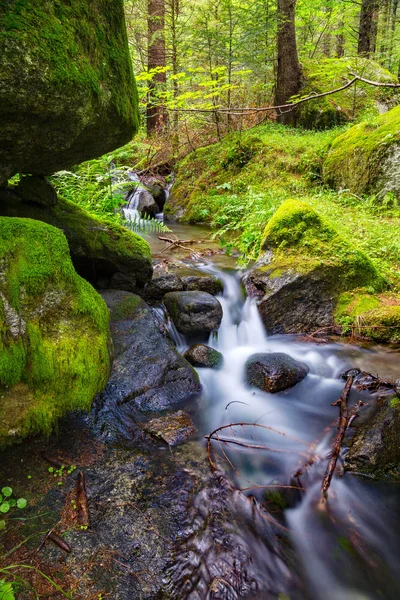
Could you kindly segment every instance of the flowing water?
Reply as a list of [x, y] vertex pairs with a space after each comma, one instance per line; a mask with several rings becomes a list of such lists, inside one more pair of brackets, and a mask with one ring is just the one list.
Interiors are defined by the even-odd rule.
[[[363, 349], [343, 344], [317, 344], [299, 341], [293, 336], [267, 336], [253, 300], [245, 299], [237, 272], [224, 272], [209, 264], [203, 264], [200, 268], [222, 278], [225, 292], [219, 299], [223, 307], [223, 320], [218, 333], [211, 335], [208, 343], [224, 355], [224, 364], [221, 370], [198, 369], [204, 391], [198, 425], [203, 436], [228, 424], [237, 424], [217, 432], [220, 439], [232, 440], [237, 443], [213, 442], [214, 455], [226, 468], [235, 486], [256, 497], [288, 527], [305, 593], [299, 597], [315, 600], [367, 600], [400, 598], [400, 541], [397, 533], [400, 513], [400, 488], [394, 484], [379, 484], [338, 469], [330, 487], [328, 503], [322, 508], [320, 502], [321, 484], [335, 430], [338, 408], [330, 405], [340, 397], [344, 382], [340, 375], [349, 368], [359, 367], [388, 378], [398, 377], [399, 354], [382, 349]], [[296, 386], [281, 393], [271, 394], [250, 387], [245, 383], [244, 368], [247, 359], [256, 352], [283, 352], [306, 363], [310, 369], [309, 375]], [[360, 424], [373, 407], [374, 401], [369, 393], [352, 390], [349, 405], [362, 398], [367, 403]], [[299, 484], [292, 475], [311, 458], [315, 463], [301, 477], [302, 492], [292, 488]], [[180, 351], [184, 351], [193, 340], [186, 339], [170, 325], [171, 335]], [[254, 448], [261, 445], [271, 450]]]

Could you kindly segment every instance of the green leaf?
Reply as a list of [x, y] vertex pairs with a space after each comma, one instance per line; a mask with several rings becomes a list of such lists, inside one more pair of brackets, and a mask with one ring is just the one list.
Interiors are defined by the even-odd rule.
[[5, 520], [0, 520], [0, 531], [5, 529], [6, 525], [6, 524]]
[[17, 505], [17, 501], [14, 499], [9, 499], [9, 501], [8, 502], [10, 507], [15, 507]]
[[27, 500], [24, 498], [19, 498], [17, 501], [17, 507], [20, 509], [22, 509], [26, 507], [27, 505]]
[[0, 506], [0, 512], [5, 513], [6, 513], [10, 510], [10, 506], [9, 502], [5, 501]]
[[0, 600], [15, 600], [15, 597], [13, 591], [12, 584], [10, 583], [5, 582], [4, 580], [0, 580]]
[[12, 488], [7, 486], [8, 487], [3, 487], [1, 491], [2, 491], [2, 494], [6, 497], [10, 497], [12, 494]]

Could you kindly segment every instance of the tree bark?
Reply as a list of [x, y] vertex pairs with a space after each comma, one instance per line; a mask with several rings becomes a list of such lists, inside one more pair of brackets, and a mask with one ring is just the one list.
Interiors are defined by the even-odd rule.
[[157, 98], [157, 93], [166, 83], [166, 73], [165, 69], [166, 65], [165, 34], [165, 9], [164, 0], [148, 0], [148, 70], [158, 69], [162, 69], [161, 72], [156, 72], [149, 84], [149, 90], [147, 106], [147, 135], [150, 137], [165, 126], [166, 122], [166, 111]]
[[[300, 92], [302, 85], [302, 75], [298, 57], [296, 40], [295, 17], [296, 0], [278, 0], [278, 33], [277, 38], [278, 58], [277, 77], [275, 97], [275, 105], [279, 106], [285, 104], [292, 96], [296, 95]], [[281, 123], [288, 124], [294, 124], [296, 117], [295, 111], [281, 113], [278, 118]]]
[[379, 0], [362, 0], [359, 29], [358, 48], [358, 54], [368, 57], [375, 52], [377, 32], [377, 25], [379, 13]]

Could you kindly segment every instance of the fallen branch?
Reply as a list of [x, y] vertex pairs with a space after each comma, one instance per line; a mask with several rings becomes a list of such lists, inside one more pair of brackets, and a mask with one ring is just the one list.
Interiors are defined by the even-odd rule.
[[351, 370], [347, 372], [347, 379], [342, 393], [338, 400], [331, 405], [340, 407], [340, 414], [338, 428], [333, 443], [331, 456], [322, 481], [321, 490], [321, 496], [320, 501], [321, 505], [326, 503], [328, 496], [328, 492], [333, 475], [335, 471], [340, 452], [343, 439], [348, 428], [356, 417], [359, 406], [358, 405], [350, 411], [348, 407], [348, 399], [356, 376], [360, 373], [359, 370]]
[[347, 89], [360, 82], [377, 87], [383, 87], [396, 89], [400, 88], [400, 84], [378, 82], [369, 80], [350, 72], [353, 78], [341, 86], [332, 90], [318, 94], [313, 92], [307, 96], [296, 101], [281, 105], [264, 107], [249, 107], [202, 109], [192, 109], [168, 108], [172, 112], [178, 112], [215, 114], [216, 113], [229, 115], [244, 116], [258, 113], [262, 113], [272, 111], [278, 111], [279, 113], [290, 112], [300, 105], [306, 102], [338, 93]]
[[78, 474], [77, 487], [77, 514], [78, 522], [81, 527], [88, 528], [90, 524], [88, 505], [86, 486], [86, 482], [84, 473], [81, 470]]

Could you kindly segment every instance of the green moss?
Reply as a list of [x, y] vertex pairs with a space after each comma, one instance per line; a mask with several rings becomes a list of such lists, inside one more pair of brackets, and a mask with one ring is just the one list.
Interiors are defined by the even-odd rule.
[[[376, 102], [394, 102], [395, 90], [370, 86], [359, 81], [355, 86], [333, 95], [326, 96], [303, 104], [299, 110], [298, 123], [306, 128], [327, 129], [366, 115], [377, 115]], [[396, 77], [377, 63], [369, 59], [358, 57], [348, 57], [344, 58], [329, 58], [314, 60], [307, 60], [303, 62], [304, 86], [301, 96], [306, 96], [312, 93], [319, 94], [342, 86], [345, 80], [351, 78], [350, 72], [354, 72], [370, 80], [393, 83], [397, 82]]]
[[306, 273], [319, 267], [326, 270], [328, 275], [328, 266], [332, 273], [340, 274], [340, 278], [335, 282], [338, 293], [341, 289], [347, 289], [359, 285], [372, 285], [377, 289], [381, 289], [385, 283], [368, 257], [360, 250], [343, 238], [329, 222], [318, 214], [310, 205], [302, 201], [289, 199], [282, 204], [270, 220], [265, 228], [261, 244], [261, 252], [273, 251], [273, 260], [265, 268], [269, 270], [273, 278], [279, 276], [277, 273], [285, 272]]
[[73, 409], [88, 409], [94, 397], [106, 384], [110, 366], [109, 317], [107, 306], [93, 288], [76, 274], [71, 261], [66, 237], [56, 228], [34, 220], [0, 217], [0, 262], [1, 266], [0, 293], [2, 300], [0, 339], [0, 444], [9, 441], [9, 436], [19, 438], [34, 432], [48, 434], [60, 416]]
[[111, 309], [111, 321], [125, 320], [133, 316], [139, 308], [145, 306], [143, 300], [138, 296], [132, 294], [122, 300]]
[[360, 320], [358, 327], [361, 333], [374, 341], [390, 343], [396, 344], [400, 343], [400, 305], [394, 306], [384, 306], [362, 313], [359, 318]]
[[90, 88], [100, 104], [111, 94], [114, 98], [119, 114], [129, 121], [134, 120], [138, 129], [137, 102], [137, 93], [131, 70], [129, 54], [123, 15], [123, 0], [99, 0], [92, 2], [85, 0], [64, 0], [43, 2], [42, 0], [9, 0], [4, 8], [0, 9], [0, 45], [6, 56], [14, 53], [13, 60], [3, 62], [3, 80], [12, 79], [13, 75], [8, 69], [17, 70], [15, 64], [15, 48], [23, 56], [27, 64], [34, 65], [39, 72], [45, 70], [56, 94], [58, 89], [62, 93], [77, 86], [81, 88]]
[[332, 147], [324, 163], [324, 179], [331, 185], [335, 187], [346, 186], [352, 193], [361, 194], [374, 191], [374, 184], [381, 177], [384, 166], [384, 159], [392, 146], [399, 143], [400, 137], [400, 106], [372, 120], [358, 124], [334, 140]]
[[400, 398], [398, 397], [394, 398], [390, 401], [390, 407], [393, 408], [399, 408], [400, 406]]

